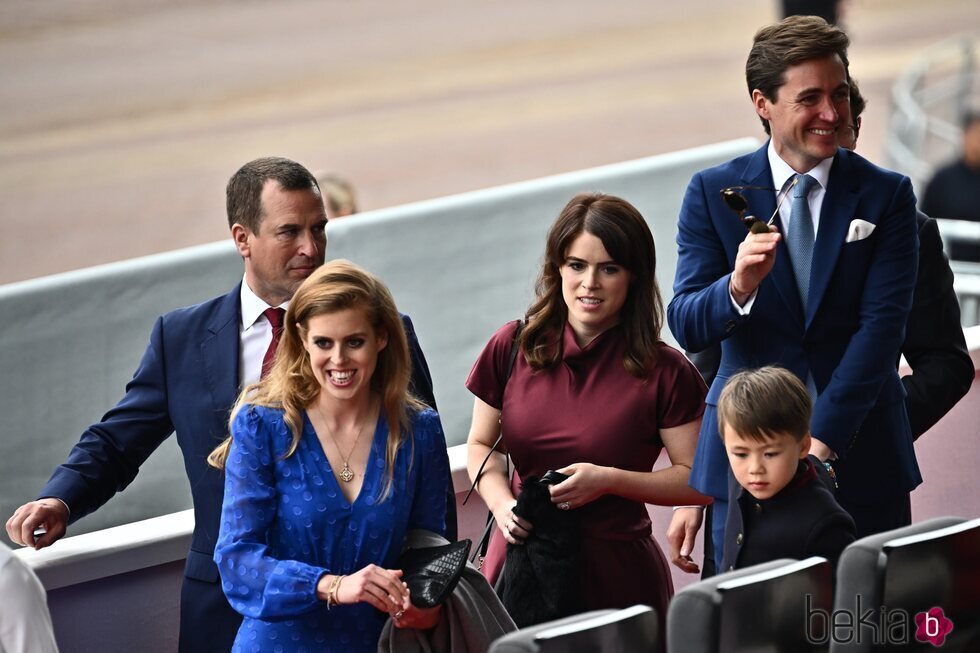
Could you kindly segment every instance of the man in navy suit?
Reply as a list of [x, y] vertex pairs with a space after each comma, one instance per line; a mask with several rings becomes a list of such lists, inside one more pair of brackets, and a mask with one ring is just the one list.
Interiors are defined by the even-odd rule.
[[[803, 379], [815, 400], [811, 428], [813, 442], [810, 453], [834, 466], [839, 484], [838, 499], [855, 520], [859, 537], [910, 523], [909, 492], [921, 482], [904, 402], [905, 392], [895, 367], [912, 298], [917, 254], [915, 199], [908, 178], [876, 167], [855, 153], [839, 148], [838, 128], [849, 121], [847, 35], [819, 18], [795, 16], [758, 31], [746, 65], [748, 88], [754, 107], [771, 139], [758, 151], [696, 174], [687, 189], [678, 224], [678, 259], [673, 298], [666, 312], [671, 331], [684, 349], [696, 352], [720, 342], [722, 350], [719, 372], [711, 385], [691, 476], [691, 486], [716, 498], [712, 539], [721, 558], [727, 502], [728, 463], [717, 430], [716, 403], [724, 383], [737, 370], [778, 363]], [[762, 233], [749, 233], [719, 192], [737, 186], [754, 215], [773, 224]], [[686, 509], [674, 520], [689, 520]]]
[[[242, 618], [227, 604], [212, 557], [218, 531], [224, 484], [222, 473], [206, 464], [207, 455], [227, 437], [229, 413], [242, 387], [259, 379], [274, 331], [265, 310], [286, 306], [297, 288], [325, 259], [327, 217], [316, 180], [303, 166], [283, 158], [262, 158], [246, 164], [230, 179], [227, 189], [227, 214], [232, 237], [244, 262], [244, 280], [227, 294], [197, 305], [176, 310], [157, 319], [142, 360], [121, 401], [98, 422], [86, 430], [64, 464], [59, 466], [36, 500], [19, 508], [6, 524], [12, 541], [39, 549], [48, 546], [64, 535], [69, 524], [99, 508], [134, 479], [141, 465], [163, 440], [176, 431], [192, 492], [196, 523], [186, 565], [181, 600], [180, 651], [207, 653], [230, 650]], [[413, 391], [425, 402], [434, 406], [430, 375], [409, 318], [403, 317], [413, 357]], [[447, 519], [455, 532], [454, 501]], [[33, 532], [41, 526], [47, 531], [35, 540]]]

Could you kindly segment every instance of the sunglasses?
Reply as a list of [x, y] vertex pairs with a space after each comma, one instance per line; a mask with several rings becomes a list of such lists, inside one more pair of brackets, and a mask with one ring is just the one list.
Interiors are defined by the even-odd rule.
[[783, 201], [798, 181], [799, 177], [794, 177], [793, 181], [778, 193], [776, 209], [767, 223], [752, 215], [746, 215], [749, 208], [748, 200], [738, 191], [759, 190], [774, 192], [778, 190], [770, 187], [752, 186], [735, 186], [722, 189], [720, 193], [725, 204], [738, 215], [738, 217], [751, 233], [769, 233], [769, 228], [773, 223]]

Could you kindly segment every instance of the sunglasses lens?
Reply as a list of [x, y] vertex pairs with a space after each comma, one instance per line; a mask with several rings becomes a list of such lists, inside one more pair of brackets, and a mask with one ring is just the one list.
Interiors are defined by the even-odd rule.
[[741, 212], [747, 210], [748, 206], [747, 202], [744, 197], [735, 191], [726, 189], [721, 192], [724, 201], [730, 209], [736, 212]]

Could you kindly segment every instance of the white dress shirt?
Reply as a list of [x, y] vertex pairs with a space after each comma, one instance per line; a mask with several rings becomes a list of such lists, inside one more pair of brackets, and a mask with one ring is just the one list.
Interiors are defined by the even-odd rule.
[[[264, 315], [264, 311], [271, 307], [254, 293], [243, 278], [241, 286], [241, 312], [240, 341], [239, 380], [241, 387], [260, 381], [263, 359], [272, 339], [272, 326]], [[280, 308], [287, 309], [288, 301], [281, 304]]]
[[[787, 189], [797, 172], [791, 167], [776, 153], [772, 140], [770, 140], [767, 150], [767, 154], [772, 174], [773, 188], [782, 189], [775, 192], [781, 225], [780, 232], [785, 236], [789, 228], [792, 198], [784, 197], [782, 203], [779, 202], [781, 192], [789, 196], [793, 191]], [[826, 193], [826, 189], [834, 157], [829, 157], [807, 172], [818, 184], [811, 189], [807, 199], [813, 223], [814, 240], [816, 240], [820, 219], [820, 213]], [[758, 289], [749, 296], [744, 306], [740, 306], [730, 294], [732, 304], [740, 315], [748, 315], [757, 295]], [[768, 220], [768, 216], [755, 216], [763, 220]]]

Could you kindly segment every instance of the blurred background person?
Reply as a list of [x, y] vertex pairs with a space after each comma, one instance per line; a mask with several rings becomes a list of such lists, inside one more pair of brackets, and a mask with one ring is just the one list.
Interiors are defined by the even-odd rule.
[[431, 628], [437, 622], [441, 608], [415, 609], [395, 564], [409, 530], [422, 529], [445, 536], [446, 489], [451, 483], [446, 443], [438, 415], [409, 393], [411, 358], [401, 319], [389, 291], [377, 278], [346, 260], [327, 262], [301, 285], [290, 303], [275, 363], [267, 376], [242, 392], [232, 414], [231, 436], [208, 458], [211, 464], [225, 472], [225, 493], [215, 558], [230, 605], [245, 617], [232, 649], [237, 652], [281, 650], [284, 641], [322, 651], [376, 651], [382, 627], [389, 614], [397, 627]]
[[782, 0], [782, 18], [795, 15], [811, 15], [823, 18], [830, 24], [838, 24], [843, 16], [845, 0]]
[[317, 180], [324, 198], [328, 219], [334, 219], [351, 215], [358, 212], [355, 193], [353, 185], [345, 179], [333, 174], [317, 173]]
[[[980, 108], [967, 113], [963, 122], [962, 157], [939, 168], [928, 185], [920, 205], [922, 211], [932, 217], [980, 222]], [[953, 241], [950, 245], [950, 257], [957, 260], [980, 261], [980, 243]]]

